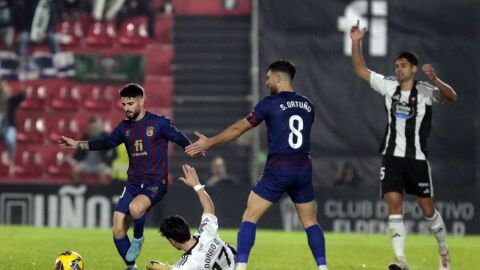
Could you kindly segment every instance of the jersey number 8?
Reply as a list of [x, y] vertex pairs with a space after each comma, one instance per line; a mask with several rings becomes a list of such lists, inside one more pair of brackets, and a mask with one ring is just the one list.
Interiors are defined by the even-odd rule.
[[[297, 149], [301, 147], [303, 143], [303, 136], [301, 132], [303, 129], [303, 119], [298, 115], [292, 115], [289, 119], [289, 127], [291, 131], [289, 134], [289, 136], [288, 140], [289, 144], [293, 149]], [[294, 122], [298, 122], [297, 126]], [[295, 135], [296, 139], [294, 141], [294, 137]]]

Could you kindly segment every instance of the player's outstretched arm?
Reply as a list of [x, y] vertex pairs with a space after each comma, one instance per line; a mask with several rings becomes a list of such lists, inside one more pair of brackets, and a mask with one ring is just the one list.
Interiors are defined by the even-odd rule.
[[367, 67], [363, 55], [361, 48], [361, 41], [365, 35], [366, 31], [367, 31], [366, 27], [360, 30], [359, 20], [357, 20], [357, 24], [353, 26], [350, 31], [350, 36], [352, 40], [352, 65], [355, 72], [359, 77], [369, 82], [370, 80], [370, 75], [371, 71]]
[[77, 148], [85, 150], [89, 150], [89, 146], [87, 141], [76, 141], [70, 138], [63, 136], [61, 136], [58, 141], [58, 146], [60, 146], [62, 148], [72, 148], [77, 149]]
[[198, 139], [196, 142], [186, 147], [185, 151], [188, 155], [193, 157], [205, 152], [210, 148], [215, 145], [228, 142], [237, 138], [247, 131], [254, 127], [245, 119], [242, 119], [227, 128], [220, 133], [214, 136], [209, 138], [198, 132], [194, 132]]
[[444, 101], [456, 101], [458, 97], [456, 93], [452, 87], [441, 80], [438, 77], [433, 68], [430, 64], [425, 64], [422, 66], [422, 70], [431, 82], [434, 85], [439, 88], [440, 91], [442, 95]]
[[184, 177], [180, 177], [179, 180], [183, 182], [187, 185], [193, 188], [196, 192], [198, 196], [203, 209], [203, 213], [210, 214], [214, 214], [214, 206], [213, 202], [208, 194], [204, 189], [204, 186], [200, 184], [198, 176], [194, 168], [186, 164], [182, 166], [182, 168], [184, 173]]

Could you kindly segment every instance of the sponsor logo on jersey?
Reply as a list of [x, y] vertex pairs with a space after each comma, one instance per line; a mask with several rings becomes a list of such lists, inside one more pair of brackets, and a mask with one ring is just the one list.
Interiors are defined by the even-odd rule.
[[131, 134], [131, 130], [125, 130], [124, 132], [124, 136], [127, 137], [129, 137]]
[[415, 108], [412, 107], [405, 103], [401, 102], [394, 102], [392, 105], [392, 109], [395, 116], [400, 119], [409, 119], [414, 116], [415, 112]]

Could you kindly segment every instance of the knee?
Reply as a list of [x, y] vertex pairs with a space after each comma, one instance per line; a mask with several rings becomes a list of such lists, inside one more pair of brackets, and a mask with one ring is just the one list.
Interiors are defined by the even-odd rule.
[[141, 217], [144, 213], [145, 211], [141, 205], [137, 203], [131, 203], [129, 206], [129, 210], [130, 214], [133, 219], [137, 219]]
[[423, 213], [426, 218], [432, 218], [435, 213], [435, 208], [431, 207], [424, 207], [426, 208], [422, 208]]

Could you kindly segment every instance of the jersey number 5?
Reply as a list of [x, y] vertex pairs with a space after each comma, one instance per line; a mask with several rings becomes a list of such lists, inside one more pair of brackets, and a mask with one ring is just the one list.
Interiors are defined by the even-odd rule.
[[301, 147], [303, 143], [303, 136], [301, 132], [303, 129], [303, 119], [298, 115], [292, 115], [289, 119], [289, 127], [291, 131], [289, 134], [288, 140], [289, 144], [293, 149], [297, 149]]

